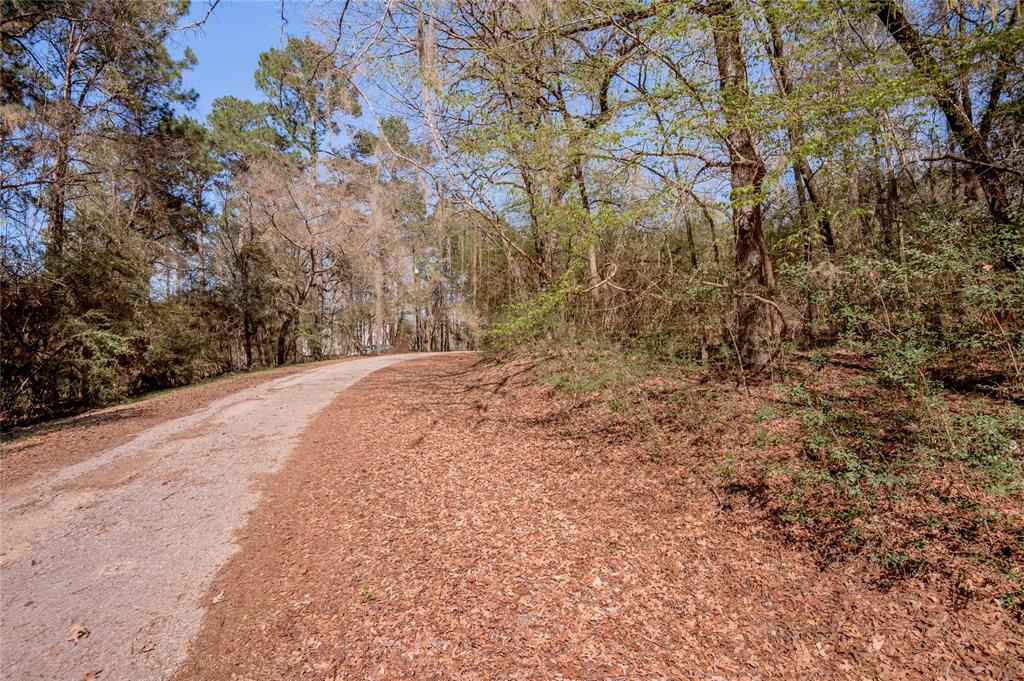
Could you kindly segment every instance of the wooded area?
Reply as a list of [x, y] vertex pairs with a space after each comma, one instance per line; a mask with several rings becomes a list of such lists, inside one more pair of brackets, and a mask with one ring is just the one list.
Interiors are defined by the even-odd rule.
[[195, 97], [182, 80], [195, 57], [171, 42], [201, 28], [183, 3], [154, 0], [4, 0], [2, 4], [2, 410], [14, 422], [44, 418], [239, 369], [390, 349], [615, 347], [725, 369], [746, 382], [768, 374], [785, 355], [839, 345], [876, 362], [882, 380], [910, 390], [934, 380], [1019, 393], [1024, 346], [1024, 237], [1021, 226], [1024, 167], [1024, 32], [1017, 3], [749, 0], [666, 2], [579, 0], [336, 3], [318, 9], [316, 36], [291, 37], [262, 54], [254, 76], [264, 101], [217, 98], [205, 122], [184, 114]]

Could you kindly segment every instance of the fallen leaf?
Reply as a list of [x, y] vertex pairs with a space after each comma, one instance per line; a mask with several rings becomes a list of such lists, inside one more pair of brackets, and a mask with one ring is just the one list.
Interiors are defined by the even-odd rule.
[[69, 632], [67, 640], [72, 642], [76, 642], [81, 639], [89, 636], [90, 632], [82, 623], [76, 623]]

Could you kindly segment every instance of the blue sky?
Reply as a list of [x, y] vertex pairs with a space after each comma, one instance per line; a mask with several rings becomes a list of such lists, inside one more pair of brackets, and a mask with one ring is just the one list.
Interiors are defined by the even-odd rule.
[[[306, 9], [302, 3], [289, 2], [285, 4], [285, 15], [288, 22], [283, 28], [280, 14], [281, 6], [277, 0], [222, 0], [201, 28], [180, 33], [176, 41], [181, 49], [190, 47], [198, 59], [198, 64], [184, 75], [185, 85], [199, 92], [199, 99], [192, 116], [201, 120], [205, 119], [215, 98], [226, 95], [255, 100], [262, 98], [254, 83], [254, 73], [257, 67], [259, 54], [271, 47], [283, 45], [289, 35], [304, 36], [309, 30], [303, 16]], [[188, 22], [200, 19], [208, 11], [209, 0], [193, 0]]]

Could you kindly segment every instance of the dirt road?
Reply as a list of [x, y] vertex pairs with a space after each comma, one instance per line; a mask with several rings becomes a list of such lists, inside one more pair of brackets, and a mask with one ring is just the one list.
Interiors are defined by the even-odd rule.
[[258, 497], [252, 482], [280, 467], [309, 419], [347, 387], [380, 368], [421, 355], [395, 355], [326, 365], [244, 389], [195, 412], [150, 428], [124, 444], [30, 482], [4, 499], [0, 543], [0, 588], [2, 592], [2, 666], [0, 678], [7, 680], [92, 678], [145, 680], [167, 678], [183, 660], [188, 642], [197, 633], [207, 603], [198, 602], [220, 567], [236, 549], [236, 534]]

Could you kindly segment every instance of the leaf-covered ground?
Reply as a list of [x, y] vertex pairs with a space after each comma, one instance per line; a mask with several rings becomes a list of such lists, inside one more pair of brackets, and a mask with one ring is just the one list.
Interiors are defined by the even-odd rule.
[[211, 587], [205, 627], [178, 679], [310, 679], [807, 678], [1019, 678], [1024, 672], [1022, 627], [995, 598], [979, 593], [953, 599], [946, 579], [934, 571], [907, 576], [898, 588], [880, 589], [860, 560], [833, 561], [825, 568], [805, 543], [782, 541], [772, 515], [727, 486], [742, 483], [742, 447], [765, 437], [754, 432], [760, 398], [721, 388], [711, 412], [706, 401], [679, 400], [678, 419], [694, 426], [690, 438], [681, 426], [661, 445], [665, 429], [609, 409], [606, 403], [551, 399], [553, 388], [540, 384], [531, 363], [492, 368], [469, 355], [408, 362], [379, 372], [346, 392], [311, 424], [287, 466], [266, 483], [266, 496], [241, 537], [241, 548]]

